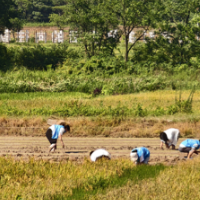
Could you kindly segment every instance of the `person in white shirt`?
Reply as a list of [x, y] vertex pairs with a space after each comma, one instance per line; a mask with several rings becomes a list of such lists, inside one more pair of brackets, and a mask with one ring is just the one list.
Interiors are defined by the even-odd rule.
[[111, 154], [110, 156], [109, 152], [104, 149], [98, 149], [94, 151], [91, 151], [90, 153], [90, 157], [91, 161], [95, 162], [100, 159], [104, 158], [110, 160], [111, 158]]
[[50, 143], [51, 144], [49, 148], [49, 152], [54, 152], [56, 150], [57, 146], [57, 139], [59, 138], [62, 144], [63, 148], [65, 147], [64, 144], [63, 139], [62, 141], [62, 136], [65, 132], [70, 131], [70, 126], [68, 125], [53, 125], [49, 127], [46, 133], [46, 136]]
[[179, 130], [174, 128], [171, 128], [166, 130], [165, 131], [160, 133], [160, 140], [161, 138], [160, 148], [163, 149], [163, 144], [165, 144], [167, 148], [170, 148], [171, 145], [173, 150], [174, 150], [178, 140], [180, 136], [180, 132]]

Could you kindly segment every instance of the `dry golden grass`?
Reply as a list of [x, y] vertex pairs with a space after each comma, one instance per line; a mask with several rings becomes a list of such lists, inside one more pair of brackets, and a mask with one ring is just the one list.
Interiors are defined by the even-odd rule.
[[[180, 129], [180, 131], [183, 137], [200, 137], [199, 131], [200, 127], [199, 118], [200, 120], [200, 91], [196, 91], [193, 100], [193, 113], [178, 113], [174, 115], [170, 115], [158, 117], [147, 117], [143, 118], [139, 117], [126, 117], [120, 118], [104, 117], [78, 117], [64, 118], [72, 127], [72, 134], [76, 136], [78, 135], [83, 136], [94, 136], [99, 135], [115, 137], [157, 137], [161, 131], [172, 127]], [[6, 102], [8, 106], [15, 107], [21, 110], [40, 108], [40, 109], [45, 108], [50, 109], [66, 107], [67, 103], [71, 101], [77, 101], [92, 107], [98, 107], [103, 104], [106, 107], [110, 106], [113, 107], [117, 107], [120, 101], [120, 106], [135, 107], [139, 102], [144, 109], [153, 110], [159, 106], [165, 108], [175, 103], [175, 96], [177, 99], [180, 94], [170, 90], [168, 91], [161, 91], [141, 93], [125, 95], [107, 96], [100, 96], [96, 98], [92, 98], [79, 96], [64, 96], [57, 98], [54, 96], [51, 98], [47, 97], [36, 97], [30, 100], [9, 100]], [[10, 127], [10, 128], [2, 130], [1, 134], [14, 135], [24, 135], [19, 127], [31, 127], [38, 128], [27, 133], [25, 135], [43, 135], [48, 127], [46, 123], [47, 119], [53, 116], [35, 117], [10, 117], [6, 116], [0, 118], [0, 127]], [[182, 99], [185, 100], [189, 97], [190, 91], [182, 91]], [[0, 106], [6, 103], [4, 101], [0, 101]], [[60, 119], [58, 116], [56, 119]]]
[[[66, 136], [95, 136], [118, 137], [158, 137], [161, 132], [169, 128], [178, 128], [180, 131], [182, 137], [188, 137], [186, 138], [194, 137], [198, 138], [200, 135], [199, 128], [200, 130], [200, 122], [198, 121], [192, 122], [194, 121], [168, 121], [161, 119], [132, 119], [128, 118], [123, 120], [114, 119], [110, 118], [92, 118], [80, 117], [76, 118], [63, 118], [71, 127], [71, 133]], [[36, 117], [16, 118], [0, 117], [1, 135], [21, 135], [40, 136], [44, 136], [45, 133], [49, 126], [47, 123], [48, 118]]]
[[97, 163], [92, 163], [87, 160], [82, 164], [73, 163], [69, 161], [68, 162], [52, 163], [41, 161], [37, 161], [31, 160], [27, 163], [22, 161], [16, 161], [9, 159], [0, 158], [0, 162], [1, 166], [0, 170], [1, 180], [0, 184], [1, 186], [0, 199], [16, 199], [20, 197], [23, 199], [51, 199], [51, 196], [58, 194], [62, 194], [68, 196], [72, 193], [72, 189], [77, 187], [81, 187], [87, 190], [91, 190], [94, 183], [99, 180], [104, 179], [108, 179], [113, 175], [122, 173], [124, 169], [130, 168], [134, 167], [132, 163], [128, 160], [114, 160]]
[[199, 191], [200, 183], [199, 179], [200, 163], [200, 158], [195, 158], [197, 159], [182, 162], [175, 166], [171, 168], [167, 169], [160, 173], [158, 177], [139, 182], [138, 184], [134, 184], [130, 181], [126, 186], [120, 188], [114, 189], [108, 189], [106, 195], [99, 194], [95, 196], [90, 198], [90, 200], [100, 200], [104, 199], [115, 200], [116, 198], [120, 200], [134, 200], [138, 199], [145, 200], [186, 200], [196, 200], [200, 199], [200, 189]]

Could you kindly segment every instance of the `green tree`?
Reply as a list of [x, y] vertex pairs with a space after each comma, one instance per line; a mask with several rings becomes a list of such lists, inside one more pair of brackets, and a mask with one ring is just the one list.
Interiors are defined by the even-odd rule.
[[65, 25], [66, 22], [65, 17], [64, 15], [61, 15], [53, 13], [52, 15], [51, 13], [49, 17], [50, 21], [51, 22], [52, 22], [56, 24], [56, 26], [60, 29], [58, 30], [62, 30]]
[[67, 2], [67, 0], [52, 0], [53, 5], [52, 10], [54, 14], [58, 14], [59, 16], [64, 14], [64, 10], [66, 6]]
[[[102, 52], [106, 49], [107, 51], [107, 47], [111, 48], [112, 46], [107, 45], [108, 43], [107, 37], [106, 37], [109, 30], [113, 29], [116, 25], [115, 21], [112, 21], [112, 15], [109, 16], [110, 12], [109, 15], [104, 8], [102, 3], [101, 0], [69, 0], [66, 6], [65, 16], [66, 20], [66, 24], [70, 26], [70, 28], [75, 30], [77, 31], [79, 36], [79, 40], [83, 44], [85, 52], [88, 58], [89, 57], [96, 55], [100, 52]], [[114, 51], [110, 51], [110, 53], [112, 52]]]
[[191, 58], [194, 57], [199, 56], [200, 50], [200, 43], [198, 38], [198, 34], [200, 31], [198, 24], [200, 23], [199, 10], [199, 0], [184, 0], [186, 1], [178, 0], [162, 0], [160, 6], [160, 20], [157, 24], [156, 32], [157, 36], [155, 42], [151, 44], [154, 45], [154, 53], [157, 58], [162, 58], [162, 62], [166, 62], [171, 64], [174, 66], [177, 64], [189, 64]]
[[12, 23], [10, 22], [10, 18], [15, 18], [18, 14], [15, 9], [15, 3], [11, 0], [1, 0], [0, 3], [0, 34], [3, 34], [5, 29], [6, 28], [10, 29], [12, 27]]
[[[116, 20], [118, 20], [119, 27], [122, 31], [122, 35], [124, 36], [125, 48], [125, 60], [127, 63], [128, 59], [128, 56], [130, 51], [136, 43], [140, 40], [153, 24], [154, 20], [155, 14], [156, 1], [152, 0], [139, 0], [141, 1], [135, 0], [112, 0], [110, 1], [105, 1], [106, 7], [110, 14], [115, 16]], [[134, 29], [138, 29], [137, 33], [135, 35], [135, 39], [134, 43], [130, 44], [129, 43], [129, 37], [131, 33]]]
[[49, 16], [52, 12], [52, 1], [50, 0], [33, 0], [33, 6], [32, 17], [33, 21], [38, 22], [49, 22]]
[[15, 0], [15, 2], [17, 6], [18, 11], [21, 13], [21, 18], [19, 19], [24, 19], [28, 21], [30, 21], [32, 17], [33, 6], [33, 2], [29, 0]]
[[13, 35], [14, 40], [15, 38], [15, 32], [18, 32], [23, 28], [24, 20], [17, 17], [15, 18], [11, 18], [10, 21], [12, 25], [11, 26], [11, 31]]

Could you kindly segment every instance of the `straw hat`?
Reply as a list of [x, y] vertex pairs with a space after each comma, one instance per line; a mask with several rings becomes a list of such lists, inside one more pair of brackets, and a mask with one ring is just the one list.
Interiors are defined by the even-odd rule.
[[131, 151], [130, 156], [132, 162], [136, 162], [138, 160], [138, 156], [137, 152], [132, 152]]

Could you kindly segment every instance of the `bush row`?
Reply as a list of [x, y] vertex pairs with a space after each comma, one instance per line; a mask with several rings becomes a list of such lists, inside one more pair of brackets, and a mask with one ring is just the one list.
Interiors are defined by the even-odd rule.
[[149, 55], [149, 52], [145, 50], [147, 44], [140, 45], [132, 52], [132, 56], [128, 62], [125, 62], [123, 57], [120, 52], [119, 56], [114, 55], [112, 56], [106, 56], [105, 54], [101, 54], [94, 56], [90, 58], [86, 58], [79, 46], [68, 48], [70, 46], [67, 43], [63, 44], [51, 45], [46, 47], [39, 45], [28, 46], [30, 45], [20, 45], [13, 47], [5, 48], [7, 47], [0, 43], [0, 70], [3, 71], [9, 70], [15, 66], [18, 69], [23, 66], [27, 69], [32, 70], [46, 70], [49, 68], [55, 69], [59, 66], [66, 66], [64, 73], [68, 75], [80, 75], [80, 74], [85, 76], [90, 75], [100, 76], [120, 74], [132, 75], [133, 74], [137, 75], [146, 74], [154, 74], [158, 70], [167, 72], [168, 74], [187, 71], [190, 74], [194, 74], [200, 67], [200, 63], [198, 58], [191, 58], [187, 63], [183, 63], [177, 62], [176, 64], [162, 60], [158, 57], [154, 57], [153, 55]]
[[2, 71], [6, 71], [10, 69], [15, 66], [19, 67], [23, 66], [30, 70], [47, 70], [48, 66], [49, 66], [54, 69], [60, 65], [62, 65], [65, 60], [67, 56], [67, 51], [68, 45], [64, 44], [53, 45], [47, 48], [43, 46], [39, 45], [38, 45], [31, 47], [17, 47], [7, 48], [2, 44], [0, 44], [0, 70]]
[[11, 93], [28, 92], [39, 92], [37, 91], [44, 92], [81, 92], [91, 94], [95, 96], [99, 94], [107, 95], [118, 94], [123, 94], [134, 93], [142, 91], [153, 91], [165, 89], [175, 89], [181, 87], [185, 89], [190, 89], [194, 87], [199, 88], [199, 82], [195, 81], [181, 82], [174, 82], [166, 78], [167, 77], [158, 76], [134, 78], [128, 77], [123, 78], [121, 77], [105, 78], [83, 77], [63, 77], [59, 76], [54, 79], [50, 79], [54, 77], [47, 77], [43, 81], [39, 79], [38, 81], [31, 80], [31, 77], [26, 77], [23, 81], [22, 77], [19, 79], [13, 76], [0, 78], [0, 92], [8, 93], [13, 92]]

